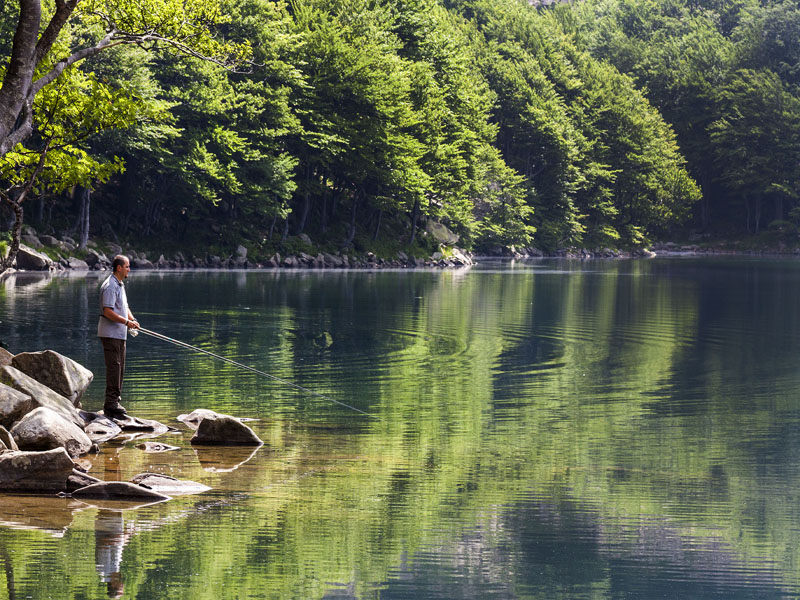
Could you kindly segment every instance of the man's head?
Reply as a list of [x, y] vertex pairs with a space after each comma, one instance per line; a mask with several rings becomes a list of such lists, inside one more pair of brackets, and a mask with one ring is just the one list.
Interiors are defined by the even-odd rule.
[[112, 264], [112, 270], [114, 275], [121, 281], [127, 278], [130, 270], [130, 265], [129, 260], [126, 256], [122, 255], [118, 255], [114, 257]]

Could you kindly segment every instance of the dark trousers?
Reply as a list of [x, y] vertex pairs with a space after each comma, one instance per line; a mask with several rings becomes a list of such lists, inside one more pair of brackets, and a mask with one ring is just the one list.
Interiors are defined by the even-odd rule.
[[115, 407], [121, 402], [121, 393], [125, 367], [126, 341], [119, 339], [102, 337], [101, 340], [103, 348], [106, 370], [106, 387], [104, 403], [104, 407]]

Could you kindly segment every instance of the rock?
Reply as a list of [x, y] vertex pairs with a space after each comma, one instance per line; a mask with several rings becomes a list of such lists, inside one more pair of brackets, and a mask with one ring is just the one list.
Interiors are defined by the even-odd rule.
[[162, 494], [174, 496], [179, 495], [185, 495], [201, 493], [211, 489], [210, 487], [190, 480], [180, 480], [169, 476], [153, 473], [142, 473], [131, 478], [131, 483], [141, 486]]
[[75, 457], [88, 453], [92, 446], [92, 442], [83, 430], [75, 424], [49, 408], [39, 407], [26, 415], [11, 429], [11, 433], [21, 450], [48, 450], [61, 447], [66, 449], [70, 456]]
[[439, 243], [450, 245], [456, 244], [459, 240], [459, 236], [450, 230], [444, 225], [432, 220], [428, 220], [425, 226], [425, 230]]
[[122, 428], [111, 419], [97, 413], [82, 411], [81, 414], [86, 424], [84, 428], [85, 433], [93, 443], [100, 444], [110, 440], [116, 437], [122, 432]]
[[138, 485], [132, 483], [117, 481], [95, 483], [76, 490], [72, 493], [72, 498], [85, 499], [135, 501], [147, 500], [150, 501], [163, 501], [170, 500], [170, 497]]
[[192, 429], [196, 430], [202, 420], [208, 417], [212, 418], [221, 415], [213, 411], [206, 409], [197, 409], [188, 414], [181, 414], [176, 417], [177, 420], [184, 423]]
[[44, 254], [39, 252], [28, 246], [20, 244], [16, 259], [16, 264], [18, 269], [33, 270], [41, 271], [48, 270], [53, 267], [53, 262], [49, 257]]
[[53, 247], [58, 248], [61, 246], [61, 242], [56, 238], [50, 235], [39, 235], [39, 240], [44, 246], [49, 247]]
[[214, 445], [248, 445], [259, 446], [263, 443], [253, 430], [239, 420], [231, 416], [219, 415], [203, 418], [200, 422], [196, 432], [191, 440], [191, 444]]
[[236, 255], [246, 259], [247, 256], [247, 248], [242, 245], [239, 245], [236, 250]]
[[169, 431], [169, 427], [155, 420], [144, 419], [125, 414], [121, 417], [112, 419], [114, 423], [120, 427], [125, 432], [147, 432], [158, 435], [165, 433]]
[[43, 452], [8, 451], [0, 454], [0, 490], [7, 491], [42, 492], [52, 493], [66, 490], [68, 477], [73, 473], [74, 465], [65, 448], [58, 448]]
[[177, 450], [181, 449], [179, 447], [161, 443], [148, 441], [136, 445], [135, 447], [147, 453], [158, 453]]
[[67, 258], [68, 267], [73, 270], [88, 270], [89, 266], [86, 262], [80, 259], [72, 257]]
[[67, 479], [67, 486], [66, 491], [70, 493], [82, 488], [101, 482], [101, 480], [76, 469], [73, 469], [73, 471]]
[[94, 267], [97, 265], [110, 262], [105, 255], [93, 249], [88, 249], [85, 261], [89, 267]]
[[0, 383], [0, 425], [7, 428], [11, 427], [26, 414], [31, 411], [37, 406], [30, 396], [4, 384]]
[[142, 258], [134, 258], [130, 263], [132, 269], [154, 269], [153, 263], [146, 259]]
[[27, 234], [20, 236], [20, 240], [32, 248], [38, 249], [43, 247], [42, 243], [36, 235]]
[[8, 430], [4, 427], [0, 425], [0, 444], [2, 444], [4, 450], [20, 450], [16, 442], [13, 437]]
[[12, 359], [12, 366], [71, 401], [74, 405], [79, 406], [81, 397], [93, 380], [93, 373], [75, 361], [52, 350], [38, 352], [20, 353]]
[[305, 244], [310, 246], [313, 245], [312, 241], [308, 235], [304, 233], [302, 233], [297, 236], [299, 240]]
[[10, 365], [14, 355], [4, 348], [0, 347], [0, 367]]

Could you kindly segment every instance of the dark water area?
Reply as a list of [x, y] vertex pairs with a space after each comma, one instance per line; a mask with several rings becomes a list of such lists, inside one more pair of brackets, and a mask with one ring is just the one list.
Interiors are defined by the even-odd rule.
[[[799, 598], [800, 586], [800, 262], [794, 260], [669, 258], [648, 260], [487, 262], [458, 271], [133, 272], [127, 285], [131, 308], [143, 326], [280, 377], [368, 413], [368, 417], [320, 397], [143, 335], [130, 340], [123, 402], [133, 415], [160, 420], [180, 430], [157, 439], [179, 450], [149, 454], [136, 447], [142, 440], [117, 440], [80, 463], [99, 478], [126, 480], [146, 470], [205, 483], [212, 491], [146, 507], [89, 504], [66, 498], [0, 495], [0, 598], [549, 598]], [[74, 276], [17, 275], [0, 283], [0, 339], [13, 353], [51, 348], [84, 364], [97, 376], [82, 403], [90, 409], [102, 406], [104, 369], [96, 333], [98, 274]], [[249, 423], [266, 443], [260, 450], [192, 448], [191, 432], [174, 418], [200, 407], [255, 420]]]

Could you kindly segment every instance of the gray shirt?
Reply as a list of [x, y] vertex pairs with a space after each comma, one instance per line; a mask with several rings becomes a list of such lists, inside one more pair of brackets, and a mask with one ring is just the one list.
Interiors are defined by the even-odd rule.
[[[103, 282], [100, 289], [100, 314], [103, 315], [103, 309], [107, 307], [111, 308], [116, 314], [126, 318], [128, 317], [128, 304], [124, 284], [112, 274], [108, 279]], [[102, 337], [126, 340], [128, 328], [124, 323], [117, 323], [101, 315], [98, 323], [97, 336]]]

